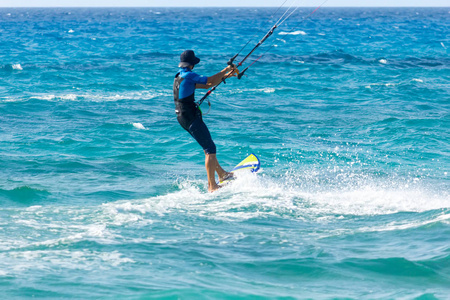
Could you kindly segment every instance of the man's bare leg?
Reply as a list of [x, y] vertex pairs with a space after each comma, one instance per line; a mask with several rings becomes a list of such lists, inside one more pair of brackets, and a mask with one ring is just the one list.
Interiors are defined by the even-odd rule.
[[215, 171], [216, 171], [219, 177], [219, 181], [223, 181], [223, 180], [232, 176], [233, 176], [233, 174], [229, 172], [226, 172], [220, 165], [217, 159], [216, 155], [213, 155], [215, 156], [211, 158], [216, 160], [216, 167]]
[[[215, 179], [215, 173], [217, 169], [218, 162], [216, 156], [216, 154], [206, 154], [205, 152], [205, 165], [207, 173], [208, 181], [208, 192], [212, 192], [218, 189], [219, 187], [216, 182]], [[221, 169], [220, 165], [219, 168]]]

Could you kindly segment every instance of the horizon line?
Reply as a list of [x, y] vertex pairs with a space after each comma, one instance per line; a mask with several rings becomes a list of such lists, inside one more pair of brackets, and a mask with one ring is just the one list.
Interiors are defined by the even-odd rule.
[[[113, 6], [1, 6], [0, 4], [0, 8], [278, 8], [278, 6], [119, 6], [121, 5]], [[321, 8], [450, 8], [450, 6], [324, 6]], [[301, 7], [309, 8], [314, 6], [298, 6]]]

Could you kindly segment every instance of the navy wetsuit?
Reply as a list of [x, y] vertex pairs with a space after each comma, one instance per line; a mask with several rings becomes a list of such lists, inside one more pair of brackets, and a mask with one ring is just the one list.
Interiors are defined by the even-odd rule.
[[201, 146], [204, 150], [206, 154], [216, 154], [216, 147], [211, 137], [209, 130], [203, 121], [201, 112], [198, 106], [195, 102], [195, 84], [207, 84], [207, 77], [198, 75], [188, 68], [181, 68], [175, 77], [173, 89], [174, 91], [175, 111], [177, 115], [177, 119], [181, 126], [192, 135], [192, 136]]

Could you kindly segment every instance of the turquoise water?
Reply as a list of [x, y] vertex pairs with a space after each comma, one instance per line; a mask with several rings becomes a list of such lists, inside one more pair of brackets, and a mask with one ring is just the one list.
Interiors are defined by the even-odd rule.
[[219, 70], [257, 31], [261, 37], [271, 26], [274, 9], [170, 9], [166, 8], [114, 9], [20, 9], [0, 8], [0, 238], [0, 294], [3, 299], [39, 298], [114, 299], [263, 299], [268, 298], [291, 299], [446, 299], [450, 293], [450, 195], [449, 191], [450, 147], [450, 103], [449, 8], [417, 9], [320, 9], [307, 21], [299, 22], [315, 8], [303, 8], [274, 33], [258, 53], [269, 52], [240, 79], [230, 79], [211, 96], [212, 110], [205, 118], [217, 146], [219, 162], [228, 170], [252, 151], [260, 157], [263, 171], [255, 176], [243, 176], [218, 192], [208, 194], [203, 151], [176, 122], [171, 88], [181, 51], [193, 48], [202, 61], [195, 71], [210, 76]]

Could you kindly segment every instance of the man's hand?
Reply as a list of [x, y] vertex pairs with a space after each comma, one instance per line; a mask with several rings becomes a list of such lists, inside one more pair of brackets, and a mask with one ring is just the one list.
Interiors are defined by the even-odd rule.
[[207, 84], [203, 85], [204, 84], [196, 84], [196, 88], [199, 89], [208, 89], [212, 87], [217, 85], [224, 80], [231, 77], [235, 77], [239, 74], [239, 70], [238, 70], [236, 65], [232, 64], [233, 65], [229, 65], [224, 69], [220, 72], [212, 76], [208, 77], [208, 79]]
[[227, 72], [224, 77], [226, 78], [235, 77], [239, 74], [239, 70], [238, 70], [236, 65], [235, 64], [231, 64], [230, 66], [229, 64], [225, 70]]

